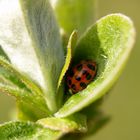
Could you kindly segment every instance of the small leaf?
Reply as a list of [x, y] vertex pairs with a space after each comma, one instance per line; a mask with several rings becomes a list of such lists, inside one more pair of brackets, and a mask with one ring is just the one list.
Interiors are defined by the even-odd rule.
[[45, 118], [38, 121], [39, 124], [43, 125], [47, 128], [49, 128], [55, 130], [59, 130], [65, 133], [78, 131], [83, 132], [85, 132], [87, 130], [86, 126], [87, 128], [86, 124], [86, 120], [85, 116], [84, 116], [80, 114], [76, 114], [67, 118], [57, 118], [53, 117], [49, 118]]
[[89, 28], [79, 41], [75, 51], [75, 54], [73, 59], [76, 63], [82, 60], [90, 59], [96, 62], [98, 67], [97, 74], [95, 80], [88, 85], [86, 89], [74, 95], [68, 99], [64, 105], [55, 115], [57, 117], [65, 117], [69, 115], [82, 109], [103, 96], [112, 86], [118, 78], [119, 77], [133, 47], [135, 34], [134, 27], [132, 21], [127, 17], [121, 14], [113, 14], [105, 17], [98, 21], [96, 24]]
[[42, 126], [38, 124], [29, 122], [22, 122], [16, 121], [18, 122], [11, 122], [0, 125], [0, 139], [3, 140], [16, 140], [14, 139], [23, 140], [45, 140], [43, 139], [50, 140], [57, 140], [60, 136], [61, 138], [62, 132], [58, 131], [56, 131], [49, 129], [45, 128]]
[[71, 60], [72, 56], [74, 53], [75, 48], [77, 39], [77, 31], [73, 31], [69, 39], [69, 41], [67, 47], [67, 53], [64, 66], [63, 67], [59, 78], [58, 85], [58, 89], [64, 76], [69, 67]]
[[75, 48], [77, 41], [77, 32], [78, 31], [74, 30], [71, 35], [68, 42], [67, 47], [67, 52], [64, 66], [63, 67], [58, 81], [57, 90], [57, 105], [59, 109], [61, 107], [63, 103], [64, 91], [64, 85], [65, 79], [64, 81], [64, 76], [69, 67], [71, 62], [71, 57], [72, 59], [75, 49]]
[[77, 29], [79, 34], [83, 33], [87, 27], [93, 23], [96, 17], [96, 0], [89, 0], [85, 2], [85, 0], [57, 0], [54, 6], [55, 12], [56, 10], [56, 15], [60, 25], [65, 32], [69, 35], [70, 35], [73, 30], [76, 29]]

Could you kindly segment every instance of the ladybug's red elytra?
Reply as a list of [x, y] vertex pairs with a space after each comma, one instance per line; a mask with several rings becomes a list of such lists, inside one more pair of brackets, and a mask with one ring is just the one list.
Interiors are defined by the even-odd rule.
[[89, 83], [93, 80], [96, 74], [97, 68], [97, 66], [95, 62], [88, 60], [86, 61], [84, 60], [82, 61], [71, 69], [69, 70], [66, 78], [67, 84], [69, 89], [74, 93], [76, 93], [86, 88]]

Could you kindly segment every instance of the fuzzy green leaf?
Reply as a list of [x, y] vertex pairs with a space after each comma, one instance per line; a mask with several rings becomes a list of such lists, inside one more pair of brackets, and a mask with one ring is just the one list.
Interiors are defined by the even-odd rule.
[[65, 60], [65, 63], [62, 69], [59, 79], [57, 89], [58, 90], [57, 93], [57, 106], [60, 108], [61, 107], [63, 103], [64, 91], [64, 85], [65, 79], [64, 81], [64, 76], [70, 65], [71, 61], [72, 58], [74, 53], [77, 41], [77, 32], [78, 31], [74, 30], [71, 35], [68, 42], [67, 47], [67, 52]]
[[45, 79], [45, 83], [44, 90], [47, 93], [46, 97], [49, 108], [53, 111], [57, 109], [55, 104], [56, 100], [55, 98], [57, 85], [59, 76], [61, 71], [61, 69], [64, 63], [64, 55], [62, 46], [59, 33], [59, 30], [54, 17], [52, 13], [54, 13], [53, 12], [48, 1], [49, 0], [42, 0], [38, 1], [34, 0], [24, 1], [26, 0], [20, 0], [24, 15], [26, 24], [30, 33], [30, 35], [33, 41], [33, 46], [36, 52], [38, 58], [39, 64], [40, 62], [42, 72]]
[[43, 125], [47, 128], [49, 128], [55, 130], [59, 130], [65, 133], [77, 131], [84, 132], [87, 130], [86, 125], [86, 120], [85, 116], [84, 116], [80, 114], [76, 114], [67, 118], [57, 118], [53, 117], [49, 118], [45, 118], [38, 121], [39, 124]]
[[47, 103], [50, 109], [53, 113], [56, 109], [56, 98], [55, 98], [58, 80], [62, 67], [64, 63], [64, 54], [62, 46], [58, 28], [51, 8], [48, 0], [42, 0], [38, 1], [34, 0], [30, 0], [26, 1], [22, 0], [12, 0], [12, 4], [10, 0], [1, 0], [0, 3], [0, 43], [3, 49], [9, 58], [11, 62], [19, 71], [23, 72], [28, 75], [31, 79], [35, 80], [41, 87], [46, 97]]
[[17, 70], [6, 60], [2, 57], [0, 57], [0, 72], [1, 72], [0, 74], [10, 81], [14, 83], [14, 84], [23, 88], [24, 87], [25, 89], [25, 86], [33, 92], [36, 92], [36, 94], [41, 95], [42, 95], [42, 91], [39, 86], [40, 85], [38, 85], [33, 81], [32, 80], [27, 78], [28, 77], [22, 74]]
[[55, 115], [57, 117], [65, 117], [71, 114], [80, 110], [98, 99], [104, 95], [112, 86], [118, 78], [119, 77], [126, 62], [133, 47], [135, 32], [133, 24], [131, 20], [127, 17], [121, 14], [113, 14], [105, 17], [98, 21], [96, 24], [89, 28], [81, 38], [78, 43], [73, 60], [75, 61], [75, 63], [79, 62], [80, 60], [84, 60], [88, 59], [96, 61], [98, 67], [97, 74], [95, 80], [88, 85], [86, 89], [74, 95], [68, 99], [64, 105]]
[[22, 102], [28, 105], [30, 109], [31, 107], [33, 112], [37, 112], [35, 116], [35, 117], [39, 118], [44, 117], [50, 114], [49, 110], [48, 109], [44, 98], [39, 88], [35, 83], [31, 81], [25, 76], [21, 74], [14, 68], [12, 66], [9, 62], [4, 59], [5, 58], [0, 57], [0, 92], [10, 94], [8, 95], [14, 96], [17, 100], [18, 102]]
[[47, 107], [46, 110], [42, 109], [40, 109], [40, 104], [41, 103], [37, 104], [32, 103], [31, 105], [31, 102], [33, 101], [29, 100], [30, 102], [30, 104], [25, 100], [23, 101], [22, 99], [21, 101], [17, 100], [17, 118], [22, 121], [30, 121], [34, 122], [42, 118], [49, 116], [50, 112], [49, 114]]
[[96, 9], [96, 0], [89, 0], [85, 2], [85, 0], [57, 0], [57, 1], [54, 6], [55, 12], [56, 10], [56, 15], [60, 25], [65, 32], [69, 35], [70, 35], [73, 30], [76, 29], [77, 29], [79, 34], [83, 33], [87, 27], [93, 23], [95, 19]]
[[62, 132], [58, 131], [56, 131], [49, 129], [45, 128], [42, 126], [36, 123], [26, 122], [22, 122], [16, 121], [18, 122], [11, 122], [0, 125], [0, 139], [3, 140], [16, 140], [14, 139], [23, 140], [46, 140], [44, 139], [49, 140], [57, 140], [60, 136], [61, 138]]
[[36, 115], [35, 116], [35, 117], [40, 118], [45, 117], [49, 114], [51, 113], [49, 112], [47, 107], [45, 103], [45, 100], [42, 99], [44, 98], [38, 97], [35, 95], [29, 92], [24, 89], [19, 89], [19, 88], [15, 86], [11, 86], [3, 84], [0, 83], [0, 91], [1, 93], [5, 93], [10, 95], [16, 97], [16, 99], [20, 102], [26, 103], [29, 107], [30, 109], [31, 107], [33, 111], [37, 111]]
[[64, 66], [63, 67], [59, 78], [58, 85], [58, 89], [64, 76], [69, 67], [71, 60], [72, 57], [74, 53], [77, 39], [77, 32], [75, 31], [73, 31], [69, 39], [67, 47], [67, 53]]

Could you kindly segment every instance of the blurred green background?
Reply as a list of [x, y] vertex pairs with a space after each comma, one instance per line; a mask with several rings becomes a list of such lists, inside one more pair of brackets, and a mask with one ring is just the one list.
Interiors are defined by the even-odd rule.
[[89, 137], [89, 140], [104, 140], [140, 140], [140, 72], [140, 41], [139, 36], [140, 38], [140, 20], [139, 15], [140, 7], [140, 1], [138, 0], [97, 0], [99, 1], [98, 8], [99, 8], [98, 13], [99, 11], [98, 17], [101, 17], [110, 13], [122, 13], [130, 17], [134, 22], [136, 28], [137, 36], [135, 46], [125, 69], [122, 75], [113, 89], [110, 94], [105, 101], [102, 106], [105, 113], [110, 115], [112, 117], [110, 122], [105, 126], [93, 137]]
[[[108, 14], [113, 13], [122, 13], [130, 17], [134, 22], [136, 29], [137, 33], [137, 37], [134, 49], [129, 60], [125, 69], [122, 75], [112, 90], [111, 93], [106, 99], [102, 106], [103, 111], [108, 115], [111, 116], [111, 121], [97, 132], [94, 136], [90, 136], [85, 140], [140, 140], [140, 73], [139, 75], [140, 69], [140, 41], [139, 37], [140, 33], [140, 20], [139, 15], [140, 7], [139, 9], [140, 4], [140, 0], [115, 0], [117, 1], [111, 0], [98, 0], [98, 18], [99, 18]], [[7, 121], [11, 119], [12, 113], [14, 110], [15, 103], [13, 98], [6, 95], [0, 94], [0, 123]]]

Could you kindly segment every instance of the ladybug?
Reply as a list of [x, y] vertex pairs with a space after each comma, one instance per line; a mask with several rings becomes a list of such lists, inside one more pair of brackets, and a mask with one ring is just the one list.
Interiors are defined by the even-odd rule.
[[68, 87], [72, 93], [76, 93], [86, 88], [89, 83], [93, 80], [96, 74], [97, 70], [97, 66], [95, 62], [88, 60], [84, 61], [86, 60], [82, 61], [78, 64], [68, 71], [66, 78], [66, 82]]

